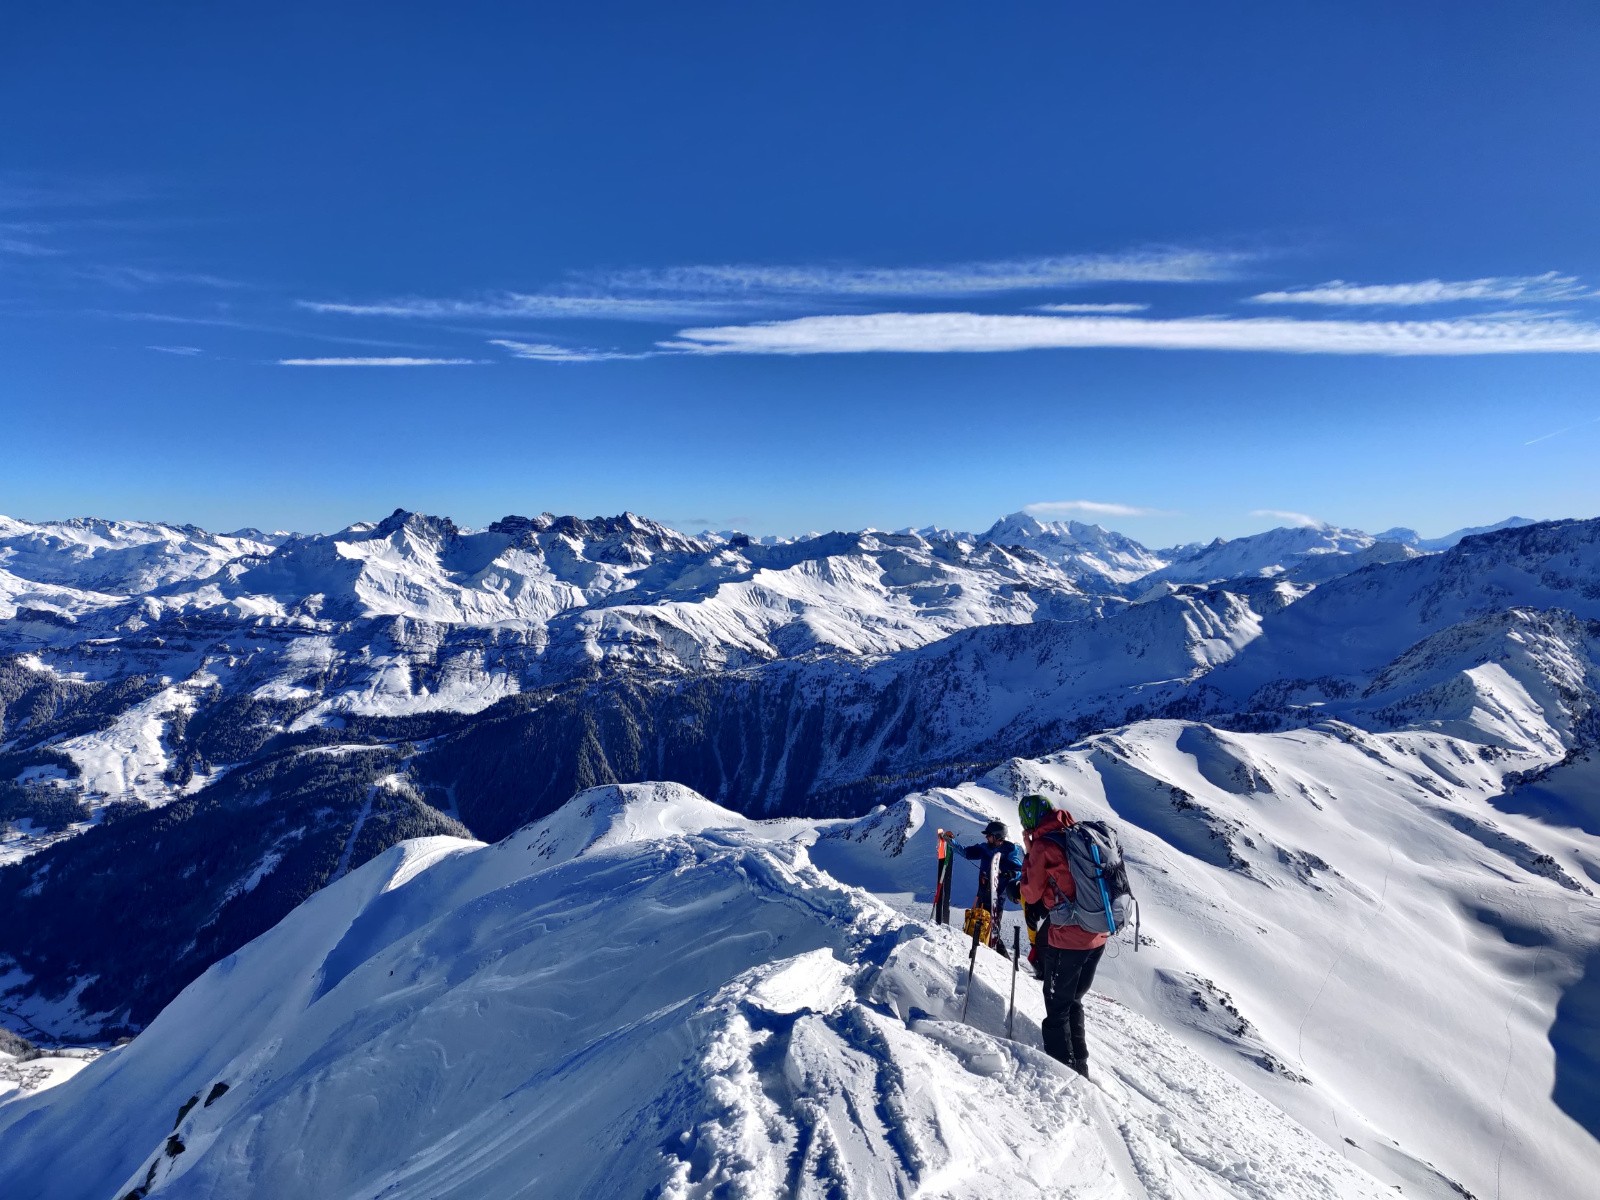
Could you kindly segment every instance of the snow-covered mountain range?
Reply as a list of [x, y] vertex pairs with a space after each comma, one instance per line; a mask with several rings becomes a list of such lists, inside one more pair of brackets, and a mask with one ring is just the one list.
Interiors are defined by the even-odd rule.
[[[185, 741], [181, 726], [227, 702], [249, 706], [256, 733], [328, 727], [345, 718], [476, 712], [520, 693], [629, 674], [673, 678], [738, 670], [781, 660], [867, 660], [936, 643], [954, 633], [986, 626], [1110, 618], [1134, 602], [1172, 595], [1184, 584], [1273, 578], [1301, 589], [1368, 564], [1417, 556], [1417, 548], [1328, 527], [1289, 529], [1160, 554], [1097, 526], [1012, 515], [978, 536], [937, 531], [837, 533], [773, 544], [733, 535], [686, 536], [643, 518], [508, 517], [480, 531], [462, 531], [447, 519], [400, 512], [329, 535], [208, 534], [195, 528], [87, 520], [34, 524], [0, 518], [0, 667], [12, 677], [0, 694], [0, 734], [9, 745], [46, 745], [95, 805], [122, 800], [157, 803], [226, 762]], [[96, 710], [87, 737], [60, 736], [62, 709]]]
[[[1187, 722], [1149, 722], [1042, 760], [1014, 760], [977, 783], [916, 794], [855, 821], [750, 821], [673, 784], [596, 788], [491, 848], [465, 839], [427, 838], [384, 852], [191, 985], [141, 1036], [53, 1088], [0, 1106], [0, 1170], [31, 1196], [495, 1196], [549, 1188], [584, 1195], [863, 1195], [1199, 1197], [1582, 1196], [1597, 1162], [1595, 1141], [1549, 1094], [1562, 1086], [1557, 1036], [1578, 1036], [1561, 994], [1600, 940], [1594, 907], [1572, 876], [1516, 858], [1523, 832], [1569, 861], [1578, 845], [1492, 808], [1498, 772], [1455, 738], [1324, 732], [1228, 735]], [[1040, 1053], [1038, 985], [1024, 975], [1009, 1037], [1010, 964], [983, 950], [968, 995], [963, 938], [925, 920], [935, 827], [956, 828], [966, 839], [1035, 788], [1124, 828], [1150, 931], [1138, 954], [1119, 942], [1090, 1001], [1092, 1084]], [[1478, 796], [1462, 806], [1443, 804], [1435, 788], [1466, 775]], [[1593, 1078], [1566, 1083], [1580, 1109]]]
[[[15, 1031], [45, 1041], [145, 1032], [56, 1089], [0, 1105], [0, 1167], [25, 1170], [17, 1142], [67, 1146], [115, 1111], [118, 1132], [82, 1165], [80, 1192], [28, 1173], [39, 1194], [277, 1194], [303, 1186], [305, 1134], [381, 1063], [372, 1122], [397, 1133], [380, 1160], [330, 1142], [316, 1163], [341, 1162], [335, 1194], [477, 1195], [520, 1172], [571, 1188], [695, 1195], [724, 1190], [978, 1194], [977, 1152], [948, 1117], [965, 1105], [1007, 1113], [992, 1168], [1020, 1194], [1046, 1194], [1060, 1162], [1038, 1158], [1031, 1106], [1040, 1087], [1059, 1105], [1081, 1195], [1461, 1195], [1575, 1196], [1600, 1162], [1600, 912], [1591, 891], [1600, 880], [1600, 521], [1520, 522], [1452, 541], [1307, 527], [1158, 553], [1098, 527], [1008, 517], [983, 534], [844, 532], [782, 542], [679, 533], [644, 519], [508, 518], [481, 532], [404, 512], [329, 536], [230, 534], [82, 522], [0, 529], [0, 815], [10, 819], [0, 870], [0, 1008]], [[981, 962], [971, 1030], [958, 1025], [959, 945], [923, 923], [934, 825], [1011, 818], [1021, 790], [1042, 790], [1126, 830], [1154, 943], [1110, 962], [1098, 1053], [1124, 1062], [1088, 1093], [1001, 1032], [998, 963]], [[691, 973], [672, 969], [695, 949], [641, 906], [633, 953], [553, 974], [540, 953], [614, 937], [612, 891], [653, 869], [714, 945]], [[591, 1135], [538, 1106], [552, 1079], [591, 1095], [576, 1111], [626, 1153], [603, 1167], [553, 1158]], [[637, 1009], [568, 1003], [626, 965], [645, 974]], [[537, 1010], [573, 1022], [558, 1046], [522, 1047], [515, 1030]], [[184, 1114], [172, 1154], [163, 1112], [225, 1081], [227, 1093]], [[427, 1124], [404, 1106], [416, 1095], [447, 1097], [457, 1124]], [[515, 1047], [490, 1069], [441, 1070], [490, 1043]], [[893, 1079], [940, 1078], [953, 1110]], [[645, 1074], [625, 1088], [597, 1087], [616, 1063]], [[718, 1080], [754, 1080], [743, 1108]], [[252, 1183], [236, 1174], [243, 1162], [277, 1164]], [[556, 896], [595, 896], [556, 919]]]

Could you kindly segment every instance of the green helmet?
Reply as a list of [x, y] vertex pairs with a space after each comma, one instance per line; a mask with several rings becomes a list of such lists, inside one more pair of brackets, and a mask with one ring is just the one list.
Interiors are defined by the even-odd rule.
[[1042, 795], [1030, 794], [1020, 799], [1018, 808], [1020, 826], [1026, 831], [1034, 830], [1055, 808], [1052, 802]]

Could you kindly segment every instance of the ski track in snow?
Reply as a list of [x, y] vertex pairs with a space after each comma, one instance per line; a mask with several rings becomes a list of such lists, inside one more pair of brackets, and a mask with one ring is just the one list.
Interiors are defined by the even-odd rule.
[[1507, 1127], [1505, 1117], [1505, 1090], [1509, 1082], [1514, 1058], [1516, 1037], [1511, 1022], [1512, 1008], [1520, 1001], [1527, 990], [1537, 981], [1544, 950], [1542, 946], [1537, 949], [1527, 982], [1515, 993], [1505, 1015], [1504, 1029], [1506, 1040], [1506, 1062], [1496, 1100], [1499, 1109], [1500, 1135], [1495, 1164], [1495, 1199], [1500, 1200], [1502, 1193], [1504, 1155], [1507, 1140], [1511, 1132]]
[[364, 803], [354, 819], [350, 832], [343, 847], [339, 861], [330, 878], [330, 883], [342, 878], [349, 872], [352, 857], [361, 832], [371, 812], [380, 784], [375, 782], [368, 789]]
[[[1306, 1022], [1314, 1011], [1337, 967], [1345, 958], [1354, 942], [1353, 934], [1342, 943], [1338, 953], [1334, 955], [1296, 1029], [1296, 1061], [1305, 1066], [1304, 1049], [1304, 1031]], [[1377, 911], [1381, 912], [1387, 899], [1388, 884], [1393, 867], [1393, 846], [1388, 848], [1388, 859], [1381, 887]]]

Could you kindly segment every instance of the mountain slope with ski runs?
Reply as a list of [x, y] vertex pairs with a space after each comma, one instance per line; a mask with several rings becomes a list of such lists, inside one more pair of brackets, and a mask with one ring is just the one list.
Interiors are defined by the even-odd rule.
[[[764, 543], [734, 535], [688, 537], [642, 519], [509, 518], [482, 532], [403, 513], [326, 538], [82, 521], [0, 525], [0, 794], [9, 827], [0, 874], [0, 983], [6, 1025], [41, 1044], [138, 1036], [90, 1062], [57, 1058], [29, 1076], [0, 1044], [0, 1176], [29, 1196], [1060, 1195], [1089, 1197], [1588, 1196], [1600, 1162], [1600, 708], [1600, 521], [1528, 522], [1442, 539], [1321, 528], [1155, 552], [1098, 527], [1007, 517], [985, 535], [867, 532]], [[970, 841], [1030, 791], [1120, 829], [1141, 904], [1143, 938], [1113, 941], [1089, 1004], [1090, 1082], [1041, 1054], [1039, 986], [1022, 972], [1008, 1036], [1009, 962], [982, 950], [969, 987], [966, 939], [929, 921], [937, 828]]]

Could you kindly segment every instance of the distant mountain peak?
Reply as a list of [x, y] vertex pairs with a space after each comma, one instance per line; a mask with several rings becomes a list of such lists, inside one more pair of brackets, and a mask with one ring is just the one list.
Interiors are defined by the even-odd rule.
[[427, 515], [398, 508], [386, 518], [375, 526], [372, 531], [376, 537], [385, 538], [405, 529], [415, 534], [432, 537], [442, 542], [451, 541], [460, 535], [461, 530], [450, 518]]
[[1380, 541], [1393, 541], [1426, 552], [1437, 552], [1451, 548], [1465, 538], [1506, 529], [1520, 528], [1539, 523], [1531, 519], [1518, 516], [1513, 516], [1490, 525], [1460, 528], [1439, 538], [1424, 538], [1414, 529], [1407, 527], [1395, 527], [1374, 536]]
[[1133, 539], [1098, 525], [1069, 520], [1048, 522], [1023, 510], [1001, 518], [977, 539], [978, 543], [1029, 550], [1064, 570], [1077, 582], [1092, 577], [1118, 586], [1130, 583], [1166, 565], [1164, 560]]

